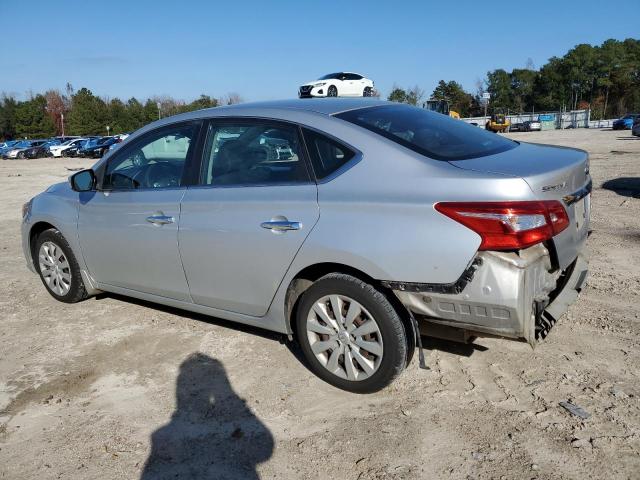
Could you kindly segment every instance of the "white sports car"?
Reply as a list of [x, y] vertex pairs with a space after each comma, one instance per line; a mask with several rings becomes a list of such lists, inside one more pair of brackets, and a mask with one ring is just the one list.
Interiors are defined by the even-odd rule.
[[78, 138], [72, 139], [66, 141], [59, 145], [55, 145], [48, 148], [53, 157], [62, 157], [65, 150], [76, 145], [81, 143], [87, 139], [84, 138]]
[[338, 72], [326, 75], [317, 80], [303, 84], [299, 89], [299, 98], [324, 97], [369, 97], [373, 95], [374, 81], [359, 74], [351, 72]]

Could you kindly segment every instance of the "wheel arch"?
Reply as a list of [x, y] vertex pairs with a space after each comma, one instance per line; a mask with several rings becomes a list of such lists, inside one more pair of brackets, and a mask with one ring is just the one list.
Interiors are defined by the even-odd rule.
[[31, 260], [35, 269], [36, 268], [35, 261], [34, 249], [36, 244], [36, 240], [39, 235], [45, 231], [50, 229], [54, 229], [58, 230], [57, 227], [46, 221], [39, 221], [33, 224], [29, 232], [29, 247], [31, 254]]
[[326, 275], [333, 273], [338, 273], [350, 275], [372, 285], [386, 297], [401, 318], [405, 330], [408, 344], [407, 366], [410, 362], [415, 348], [415, 331], [406, 308], [389, 288], [383, 286], [380, 282], [363, 271], [345, 264], [334, 262], [322, 262], [309, 265], [301, 269], [289, 282], [284, 299], [284, 312], [288, 331], [293, 333], [294, 338], [296, 338], [296, 325], [295, 318], [302, 294], [316, 281]]

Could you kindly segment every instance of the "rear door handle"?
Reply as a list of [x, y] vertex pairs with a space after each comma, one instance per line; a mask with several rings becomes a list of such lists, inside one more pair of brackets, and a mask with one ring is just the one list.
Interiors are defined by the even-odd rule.
[[156, 214], [146, 218], [146, 221], [155, 225], [158, 226], [174, 223], [174, 217], [163, 215], [165, 214]]
[[271, 230], [273, 232], [284, 232], [292, 230], [301, 230], [302, 226], [301, 222], [292, 221], [284, 220], [273, 220], [271, 221], [264, 222], [259, 225], [263, 228]]

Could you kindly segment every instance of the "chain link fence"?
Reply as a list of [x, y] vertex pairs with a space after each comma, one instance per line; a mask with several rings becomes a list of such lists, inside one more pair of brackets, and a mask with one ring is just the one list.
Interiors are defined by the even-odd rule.
[[[612, 124], [615, 119], [597, 120], [591, 120], [590, 115], [590, 109], [584, 110], [558, 111], [528, 112], [517, 114], [510, 114], [506, 115], [511, 125], [515, 123], [522, 123], [526, 121], [540, 121], [543, 130], [556, 129], [581, 128], [611, 128]], [[475, 117], [463, 118], [462, 121], [482, 127], [484, 127], [490, 117]]]

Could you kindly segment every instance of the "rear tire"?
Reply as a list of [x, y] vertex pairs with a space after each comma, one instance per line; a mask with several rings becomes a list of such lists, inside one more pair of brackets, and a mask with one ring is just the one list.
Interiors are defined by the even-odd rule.
[[33, 251], [34, 263], [43, 284], [49, 293], [57, 300], [67, 303], [76, 303], [88, 297], [84, 283], [82, 279], [80, 268], [71, 248], [62, 234], [57, 229], [50, 229], [43, 232], [37, 237]]
[[365, 87], [364, 91], [363, 92], [363, 97], [371, 97], [373, 92], [371, 87]]
[[[404, 326], [398, 314], [387, 298], [373, 286], [349, 275], [334, 273], [321, 278], [303, 293], [296, 316], [296, 335], [309, 367], [321, 379], [341, 389], [356, 393], [373, 393], [389, 385], [406, 367], [409, 347]], [[335, 314], [334, 308], [340, 310], [339, 315]]]

